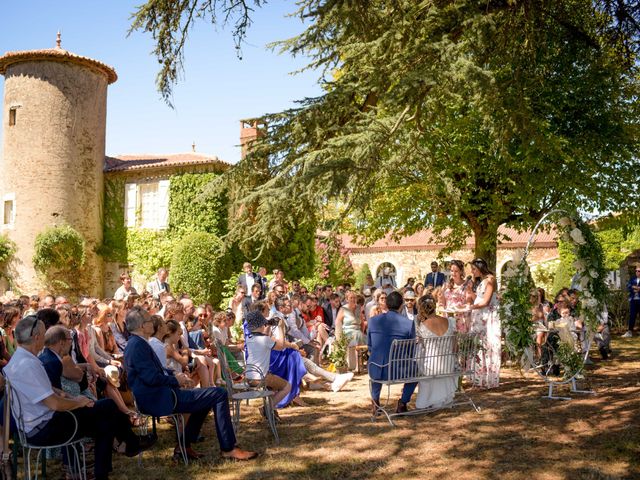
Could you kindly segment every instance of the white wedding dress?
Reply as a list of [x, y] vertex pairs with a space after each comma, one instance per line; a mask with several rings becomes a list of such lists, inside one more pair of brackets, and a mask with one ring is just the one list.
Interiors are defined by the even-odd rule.
[[[455, 341], [451, 337], [451, 341], [437, 342], [426, 342], [418, 344], [419, 352], [418, 358], [424, 358], [419, 367], [422, 373], [428, 375], [437, 375], [453, 373], [456, 367], [456, 356], [451, 355]], [[439, 378], [420, 381], [416, 402], [416, 409], [433, 408], [439, 408], [449, 404], [453, 401], [458, 383], [458, 377]], [[427, 339], [439, 336], [430, 331], [422, 322], [417, 329], [417, 336]], [[449, 318], [449, 325], [447, 330], [443, 335], [451, 335], [455, 332], [456, 324], [455, 318]]]

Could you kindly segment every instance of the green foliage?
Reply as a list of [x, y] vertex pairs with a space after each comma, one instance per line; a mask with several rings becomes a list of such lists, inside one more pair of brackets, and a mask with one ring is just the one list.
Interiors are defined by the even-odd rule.
[[607, 298], [606, 303], [608, 311], [610, 323], [610, 328], [613, 330], [626, 330], [629, 316], [629, 309], [630, 307], [628, 298], [628, 294], [626, 290], [611, 290]]
[[172, 287], [174, 292], [187, 292], [196, 304], [206, 302], [216, 305], [220, 303], [222, 291], [222, 282], [228, 275], [223, 242], [219, 238], [212, 234], [204, 232], [194, 232], [187, 235], [177, 242], [174, 249], [171, 264], [171, 271]]
[[62, 225], [47, 228], [36, 236], [34, 247], [34, 254], [32, 260], [36, 271], [40, 273], [45, 281], [50, 286], [57, 290], [74, 290], [82, 287], [82, 268], [85, 262], [85, 240], [79, 232], [68, 225]]
[[569, 379], [582, 370], [583, 366], [583, 360], [581, 355], [577, 352], [572, 344], [561, 341], [556, 352], [556, 359], [560, 365], [562, 365], [564, 370], [563, 375], [564, 379]]
[[42, 273], [46, 273], [49, 269], [74, 269], [82, 267], [85, 261], [85, 240], [79, 232], [68, 225], [63, 225], [48, 228], [36, 236], [34, 247], [35, 252], [32, 260], [34, 265], [35, 269]]
[[229, 307], [229, 303], [235, 294], [238, 286], [238, 279], [240, 275], [245, 272], [241, 270], [231, 274], [231, 276], [226, 279], [222, 281], [221, 288], [221, 300], [219, 304], [219, 310], [225, 310]]
[[529, 269], [525, 259], [515, 259], [503, 274], [503, 280], [505, 288], [502, 295], [500, 307], [500, 315], [506, 335], [506, 344], [511, 352], [517, 356], [522, 355], [533, 342], [532, 306], [530, 300], [531, 292], [535, 287], [529, 274]]
[[361, 290], [367, 279], [367, 275], [371, 275], [370, 266], [365, 262], [357, 271], [355, 275], [355, 287], [357, 290]]
[[16, 252], [17, 249], [15, 243], [9, 239], [6, 235], [0, 235], [0, 267], [5, 266], [10, 260]]
[[[307, 29], [300, 35], [277, 45], [284, 51], [311, 58], [310, 68], [319, 67], [327, 87], [322, 95], [301, 101], [296, 108], [262, 117], [267, 127], [246, 158], [224, 175], [226, 187], [238, 187], [238, 217], [231, 226], [232, 238], [251, 237], [268, 247], [276, 240], [272, 232], [286, 229], [291, 214], [317, 222], [326, 203], [336, 201], [340, 211], [332, 217], [354, 219], [354, 230], [370, 242], [391, 232], [401, 237], [429, 227], [454, 247], [472, 231], [477, 238], [476, 253], [492, 263], [500, 224], [528, 229], [545, 213], [554, 209], [615, 211], [636, 206], [638, 77], [628, 67], [637, 65], [608, 40], [594, 2], [545, 0], [534, 8], [523, 2], [461, 0], [454, 2], [322, 2], [302, 0], [299, 13], [307, 20]], [[328, 78], [337, 66], [341, 74]]]
[[127, 252], [127, 229], [125, 225], [125, 213], [124, 209], [125, 187], [125, 180], [121, 177], [112, 178], [106, 177], [104, 181], [103, 222], [103, 244], [98, 248], [97, 253], [108, 260], [116, 262], [126, 262], [128, 257]]
[[127, 262], [132, 265], [134, 270], [150, 280], [160, 267], [167, 267], [171, 262], [174, 247], [180, 239], [169, 236], [166, 231], [160, 230], [139, 229], [131, 228], [126, 230], [126, 240]]
[[628, 229], [621, 225], [620, 227], [608, 228], [596, 231], [596, 236], [603, 249], [605, 260], [605, 268], [608, 270], [617, 270], [628, 256], [636, 250], [640, 249], [640, 227], [636, 227]]
[[[98, 249], [98, 253], [109, 261], [131, 264], [133, 271], [150, 280], [160, 267], [167, 267], [171, 262], [174, 245], [189, 232], [202, 231], [222, 236], [227, 230], [227, 200], [225, 194], [200, 200], [199, 196], [202, 186], [212, 181], [217, 175], [212, 173], [174, 175], [170, 178], [169, 197], [169, 228], [165, 230], [154, 230], [126, 227], [124, 207], [125, 189], [125, 177], [106, 178], [105, 183], [103, 226], [103, 243]], [[230, 262], [236, 266], [240, 261], [237, 246], [228, 249]]]
[[[264, 249], [253, 262], [260, 265], [264, 265], [268, 270], [277, 269], [284, 270], [287, 280], [298, 279], [312, 275], [315, 264], [315, 223], [309, 223], [299, 224], [293, 221], [285, 230], [271, 232], [275, 242], [269, 247]], [[259, 249], [259, 245], [251, 244], [245, 251], [246, 256], [250, 258]]]
[[201, 231], [221, 236], [226, 233], [227, 225], [227, 200], [226, 195], [210, 196], [199, 198], [203, 187], [215, 179], [219, 175], [214, 173], [186, 173], [172, 176], [170, 180], [169, 195], [169, 233], [174, 236], [181, 236], [188, 232]]
[[558, 251], [560, 262], [557, 267], [557, 268], [551, 290], [549, 293], [550, 300], [563, 288], [567, 288], [571, 285], [571, 281], [575, 271], [573, 264], [576, 260], [576, 258], [571, 245], [566, 241], [559, 237], [558, 242]]

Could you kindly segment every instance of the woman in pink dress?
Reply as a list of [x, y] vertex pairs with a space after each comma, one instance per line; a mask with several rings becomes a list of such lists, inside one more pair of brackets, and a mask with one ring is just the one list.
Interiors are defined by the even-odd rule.
[[471, 306], [471, 332], [479, 336], [481, 343], [481, 349], [473, 378], [473, 384], [485, 388], [495, 388], [499, 386], [499, 376], [501, 364], [501, 324], [498, 312], [498, 303], [496, 295], [497, 283], [494, 274], [489, 270], [486, 262], [482, 259], [476, 259], [471, 262], [472, 273], [475, 279], [481, 279], [476, 289], [476, 294], [474, 302]]
[[465, 309], [467, 305], [467, 289], [468, 283], [464, 277], [464, 265], [462, 261], [458, 260], [451, 260], [450, 267], [451, 277], [448, 284], [444, 289], [442, 296], [442, 305], [448, 317], [453, 317], [456, 321], [456, 332], [465, 333], [469, 331], [470, 323], [470, 316], [468, 311], [457, 311]]

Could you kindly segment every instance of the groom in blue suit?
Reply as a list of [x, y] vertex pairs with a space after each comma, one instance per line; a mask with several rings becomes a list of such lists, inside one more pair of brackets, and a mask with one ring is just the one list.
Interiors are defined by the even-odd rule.
[[[173, 375], [165, 369], [146, 339], [154, 332], [150, 314], [141, 307], [135, 306], [126, 314], [126, 328], [131, 334], [124, 353], [124, 360], [128, 381], [141, 412], [154, 416], [164, 416], [176, 413], [190, 413], [185, 429], [185, 440], [188, 458], [197, 459], [203, 455], [191, 449], [191, 443], [196, 441], [209, 411], [213, 411], [217, 436], [223, 457], [238, 460], [248, 460], [255, 457], [257, 453], [242, 450], [236, 446], [236, 439], [231, 421], [227, 391], [217, 387], [184, 389], [191, 386], [191, 380], [183, 374]], [[179, 448], [175, 449], [174, 456], [179, 455]]]
[[[386, 379], [388, 374], [386, 366], [382, 368], [373, 364], [384, 365], [389, 362], [389, 353], [391, 345], [394, 339], [411, 339], [416, 337], [414, 322], [408, 319], [399, 313], [403, 306], [403, 297], [395, 290], [387, 296], [386, 302], [389, 309], [387, 313], [370, 318], [368, 325], [368, 347], [370, 352], [369, 363], [369, 374], [370, 378], [378, 380]], [[402, 413], [407, 411], [407, 406], [415, 390], [417, 383], [413, 382], [404, 385], [401, 398], [398, 402], [396, 413]], [[371, 389], [372, 401], [374, 402], [373, 411], [375, 416], [379, 400], [382, 385], [378, 383], [371, 383]]]

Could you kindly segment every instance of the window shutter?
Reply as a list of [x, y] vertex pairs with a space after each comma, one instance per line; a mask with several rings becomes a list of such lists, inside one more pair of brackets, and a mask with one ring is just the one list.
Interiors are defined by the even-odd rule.
[[137, 192], [137, 184], [125, 184], [125, 227], [135, 227], [136, 225]]
[[158, 182], [157, 201], [158, 217], [158, 223], [157, 228], [163, 229], [168, 227], [169, 211], [169, 186], [170, 180], [162, 180]]

